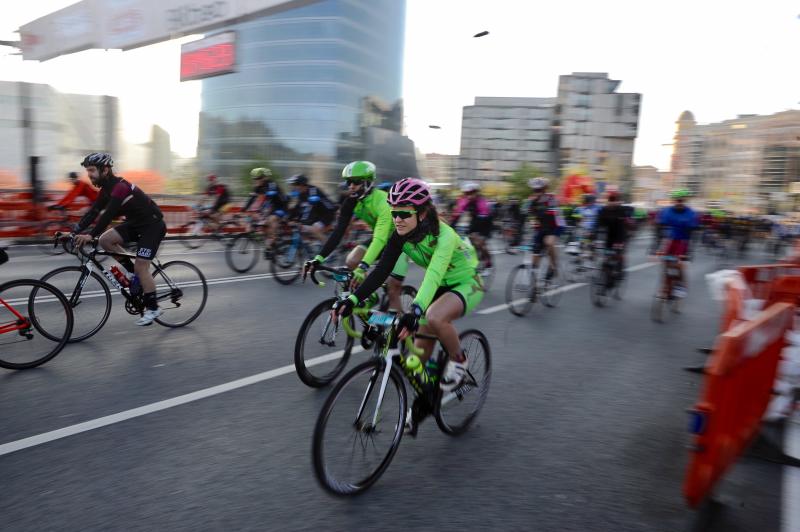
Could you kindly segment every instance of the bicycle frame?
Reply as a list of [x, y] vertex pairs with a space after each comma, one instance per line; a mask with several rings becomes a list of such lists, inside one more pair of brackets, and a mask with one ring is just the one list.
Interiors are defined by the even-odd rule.
[[13, 324], [10, 322], [6, 324], [0, 324], [0, 334], [3, 334], [15, 331], [21, 331], [30, 328], [30, 321], [26, 318], [17, 312], [15, 308], [10, 305], [0, 297], [0, 303], [14, 315], [18, 319]]

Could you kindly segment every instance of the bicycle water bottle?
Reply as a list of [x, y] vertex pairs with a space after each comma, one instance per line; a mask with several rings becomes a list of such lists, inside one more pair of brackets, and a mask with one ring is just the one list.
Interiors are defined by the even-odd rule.
[[428, 376], [429, 382], [433, 383], [437, 380], [439, 371], [439, 367], [437, 361], [431, 356], [426, 363], [424, 368], [425, 372]]
[[429, 376], [419, 357], [415, 355], [409, 355], [405, 360], [404, 366], [408, 376], [415, 388], [419, 392], [423, 391], [424, 389], [431, 381]]
[[115, 265], [110, 268], [112, 273], [116, 279], [123, 287], [129, 287], [129, 282], [126, 275]]
[[130, 282], [130, 294], [135, 296], [142, 292], [142, 287], [138, 275], [134, 275]]

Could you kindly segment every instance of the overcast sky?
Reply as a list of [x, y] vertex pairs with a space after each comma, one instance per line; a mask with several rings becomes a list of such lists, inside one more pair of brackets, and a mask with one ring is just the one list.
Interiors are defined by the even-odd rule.
[[[558, 75], [579, 71], [608, 72], [611, 78], [621, 80], [620, 91], [644, 94], [633, 162], [667, 169], [674, 124], [681, 111], [690, 109], [700, 123], [719, 121], [747, 113], [766, 114], [800, 106], [800, 70], [797, 57], [800, 50], [800, 3], [793, 0], [657, 1], [407, 0], [404, 85], [407, 132], [423, 152], [458, 153], [462, 106], [471, 104], [476, 96], [556, 96]], [[178, 82], [179, 45], [191, 37], [131, 51], [88, 51], [41, 63], [23, 62], [0, 47], [0, 79], [49, 83], [60, 91], [115, 95], [121, 98], [124, 134], [129, 141], [145, 141], [152, 123], [158, 123], [171, 133], [173, 149], [186, 156], [195, 154], [201, 82]], [[4, 5], [0, 27], [0, 39], [13, 39], [13, 31], [28, 21], [75, 2], [71, 0], [40, 0]], [[484, 29], [491, 33], [476, 40], [471, 35]], [[439, 130], [428, 129], [429, 123], [441, 126]]]

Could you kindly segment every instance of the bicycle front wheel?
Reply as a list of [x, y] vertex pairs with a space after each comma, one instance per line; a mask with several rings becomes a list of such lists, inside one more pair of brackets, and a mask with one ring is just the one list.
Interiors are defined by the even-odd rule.
[[456, 436], [463, 434], [475, 420], [487, 398], [491, 376], [491, 353], [489, 343], [483, 333], [475, 329], [462, 332], [459, 337], [460, 344], [467, 357], [468, 363], [467, 377], [461, 386], [447, 393], [438, 390], [438, 399], [435, 403], [434, 414], [437, 424], [442, 431], [449, 435]]
[[292, 284], [301, 274], [304, 255], [302, 249], [302, 245], [297, 245], [290, 239], [276, 244], [270, 263], [270, 270], [277, 282], [286, 285]]
[[157, 299], [164, 313], [154, 321], [164, 326], [173, 328], [186, 326], [196, 319], [204, 308], [207, 300], [208, 288], [205, 277], [197, 267], [190, 263], [183, 261], [171, 261], [154, 270], [153, 275], [156, 285]]
[[69, 340], [73, 326], [73, 316], [70, 306], [63, 294], [53, 286], [38, 280], [24, 279], [8, 282], [0, 285], [0, 367], [11, 369], [28, 369], [41, 365], [55, 357], [63, 348]]
[[99, 332], [109, 318], [112, 302], [110, 288], [96, 272], [85, 273], [83, 268], [78, 266], [68, 266], [56, 269], [44, 275], [41, 280], [50, 284], [66, 296], [73, 313], [74, 324], [69, 342], [79, 342], [89, 338]]
[[[330, 298], [318, 304], [306, 317], [298, 333], [295, 345], [294, 360], [297, 374], [301, 381], [308, 386], [317, 388], [330, 384], [341, 372], [345, 367], [349, 359], [354, 342], [353, 338], [347, 335], [342, 327], [336, 332], [333, 324], [330, 320], [330, 311], [337, 298]], [[355, 325], [354, 320], [352, 316], [346, 318], [351, 326]]]
[[[363, 492], [378, 480], [390, 463], [399, 445], [403, 435], [407, 404], [407, 395], [402, 375], [397, 367], [388, 367], [383, 359], [372, 359], [355, 367], [342, 378], [332, 391], [319, 414], [314, 431], [312, 451], [313, 466], [316, 478], [325, 490], [335, 495], [344, 496], [356, 495]], [[381, 397], [382, 385], [385, 380], [386, 387]]]
[[511, 313], [517, 316], [524, 316], [529, 312], [535, 299], [535, 273], [529, 265], [525, 264], [521, 264], [511, 270], [506, 285], [506, 302]]
[[257, 263], [259, 259], [260, 247], [257, 241], [248, 234], [240, 234], [233, 238], [230, 244], [225, 248], [225, 255], [226, 261], [230, 268], [238, 273], [245, 273], [251, 270]]

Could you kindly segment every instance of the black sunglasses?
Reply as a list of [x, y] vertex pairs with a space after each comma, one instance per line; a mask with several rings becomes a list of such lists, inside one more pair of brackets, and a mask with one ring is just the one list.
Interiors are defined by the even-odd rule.
[[348, 179], [347, 178], [346, 183], [348, 186], [354, 185], [358, 185], [362, 183], [362, 180], [354, 179]]
[[392, 218], [399, 218], [402, 220], [408, 219], [414, 215], [417, 211], [405, 210], [397, 211], [392, 209], [391, 214]]

